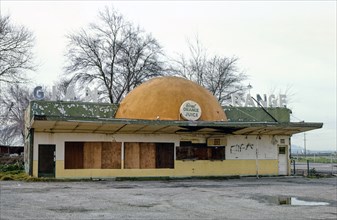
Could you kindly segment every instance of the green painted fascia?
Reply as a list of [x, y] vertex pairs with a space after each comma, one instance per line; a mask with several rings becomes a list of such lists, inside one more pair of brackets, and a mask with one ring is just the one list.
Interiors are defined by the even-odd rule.
[[271, 114], [277, 121], [278, 122], [290, 122], [290, 118], [291, 110], [286, 108], [278, 108], [280, 107], [272, 108], [265, 108], [265, 110], [269, 113], [266, 113], [263, 108], [257, 107], [224, 107], [224, 110], [226, 114], [228, 121], [233, 122], [275, 122], [275, 120], [270, 116]]
[[[101, 103], [82, 102], [74, 101], [31, 101], [29, 106], [30, 112], [30, 119], [34, 116], [45, 118], [44, 120], [48, 120], [48, 118], [59, 118], [59, 120], [65, 119], [68, 120], [72, 118], [75, 119], [89, 120], [108, 119], [113, 119], [117, 110], [118, 110], [119, 104]], [[265, 112], [262, 108], [256, 107], [224, 107], [224, 110], [228, 119], [228, 122], [275, 122], [273, 118]], [[278, 122], [290, 122], [290, 116], [291, 110], [284, 108], [265, 108], [267, 112], [273, 116]]]
[[105, 103], [98, 103], [67, 101], [30, 101], [30, 119], [34, 116], [47, 116], [45, 117], [56, 116], [62, 118], [69, 118], [73, 117], [86, 118], [94, 119], [95, 118], [114, 118], [116, 112], [119, 106], [115, 104]]

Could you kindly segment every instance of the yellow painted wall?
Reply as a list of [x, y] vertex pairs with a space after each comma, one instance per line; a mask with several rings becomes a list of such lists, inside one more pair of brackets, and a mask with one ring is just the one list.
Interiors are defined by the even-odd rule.
[[[242, 175], [256, 175], [256, 160], [236, 160], [214, 161], [175, 161], [175, 169], [70, 169], [64, 170], [64, 160], [56, 160], [56, 178], [71, 178], [110, 177], [142, 177], [165, 176], [177, 177], [190, 176], [219, 176]], [[278, 175], [278, 160], [258, 160], [259, 168], [259, 175]], [[37, 174], [37, 162], [34, 166], [34, 173]]]
[[36, 177], [38, 176], [38, 160], [33, 160], [33, 176]]
[[[176, 173], [180, 176], [197, 176], [220, 175], [256, 175], [256, 160], [226, 160], [224, 161], [176, 161]], [[278, 175], [278, 164], [277, 160], [258, 160], [258, 171], [260, 175]]]

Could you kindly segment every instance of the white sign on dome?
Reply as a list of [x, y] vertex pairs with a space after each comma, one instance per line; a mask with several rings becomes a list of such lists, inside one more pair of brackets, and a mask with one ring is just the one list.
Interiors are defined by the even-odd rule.
[[187, 120], [194, 121], [198, 120], [201, 116], [201, 108], [198, 103], [195, 102], [190, 100], [187, 100], [181, 105], [180, 109], [180, 113], [183, 118]]

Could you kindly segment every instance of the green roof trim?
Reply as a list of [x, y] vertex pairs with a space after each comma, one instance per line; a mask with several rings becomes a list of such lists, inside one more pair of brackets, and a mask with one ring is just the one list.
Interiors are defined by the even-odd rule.
[[68, 101], [31, 101], [30, 106], [30, 117], [37, 116], [54, 116], [62, 118], [72, 118], [70, 117], [78, 118], [76, 117], [85, 118], [91, 118], [89, 119], [98, 118], [114, 118], [116, 112], [119, 106], [115, 104], [105, 103], [92, 103], [88, 102]]
[[[290, 109], [277, 107], [275, 108], [265, 108], [265, 110], [263, 108], [257, 107], [227, 107], [223, 107], [229, 122], [274, 122], [276, 121], [272, 118], [274, 117], [277, 121], [278, 122], [290, 122], [290, 117], [291, 111]], [[272, 115], [273, 117], [269, 116]], [[267, 112], [265, 112], [266, 109]]]
[[[73, 101], [31, 101], [30, 106], [30, 119], [34, 116], [39, 116], [58, 117], [66, 119], [73, 118], [81, 118], [85, 120], [89, 119], [93, 120], [101, 118], [109, 119], [114, 118], [119, 106], [118, 104], [102, 103], [85, 102]], [[228, 122], [275, 122], [274, 118], [279, 122], [290, 122], [290, 116], [291, 110], [286, 108], [265, 108], [265, 110], [259, 107], [227, 107], [223, 107], [223, 108], [228, 119]]]

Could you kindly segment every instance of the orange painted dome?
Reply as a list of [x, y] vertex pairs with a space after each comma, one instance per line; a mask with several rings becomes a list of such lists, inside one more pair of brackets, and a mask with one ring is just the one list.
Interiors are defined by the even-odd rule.
[[154, 120], [185, 120], [180, 113], [180, 109], [183, 103], [189, 100], [192, 103], [196, 103], [200, 106], [201, 113], [199, 121], [227, 121], [227, 118], [222, 108], [215, 97], [207, 90], [201, 86], [189, 80], [178, 77], [160, 77], [149, 80], [137, 87], [128, 94], [122, 101], [116, 114], [115, 118], [139, 119]]

